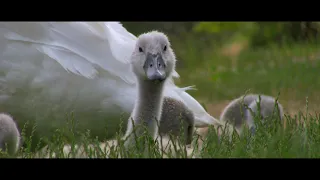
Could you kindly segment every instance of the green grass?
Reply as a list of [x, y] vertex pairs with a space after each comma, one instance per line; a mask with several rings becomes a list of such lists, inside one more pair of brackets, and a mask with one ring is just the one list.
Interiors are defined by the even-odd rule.
[[[282, 122], [275, 118], [268, 121], [270, 126], [264, 126], [258, 116], [255, 118], [257, 129], [255, 136], [251, 136], [248, 130], [244, 128], [244, 132], [240, 138], [235, 132], [232, 136], [232, 141], [230, 141], [227, 135], [222, 136], [221, 142], [219, 141], [214, 129], [210, 127], [208, 135], [203, 141], [202, 149], [194, 148], [193, 156], [200, 158], [288, 158], [315, 158], [320, 157], [320, 135], [319, 117], [314, 117], [310, 115], [304, 115], [301, 113], [294, 117], [285, 117], [286, 121], [285, 129]], [[161, 158], [165, 157], [174, 158], [187, 158], [187, 148], [179, 140], [174, 146], [173, 150], [165, 153], [160, 150], [161, 145], [153, 142], [148, 135], [141, 136], [137, 139], [138, 145], [127, 151], [124, 149], [123, 142], [119, 140], [119, 145], [113, 146], [100, 147], [100, 142], [96, 139], [90, 139], [89, 132], [84, 134], [73, 134], [76, 136], [81, 136], [83, 146], [88, 158], [104, 158], [108, 155], [109, 158], [117, 158], [120, 156], [126, 158]], [[66, 141], [63, 135], [63, 130], [57, 130], [54, 136], [54, 141], [48, 144], [48, 150], [39, 154], [33, 152], [28, 148], [32, 138], [28, 137], [23, 137], [26, 141], [26, 146], [20, 149], [18, 153], [13, 157], [26, 158], [37, 158], [41, 157], [68, 158], [78, 157], [75, 144], [77, 143]], [[63, 148], [65, 144], [70, 144], [71, 150], [69, 154], [63, 154]], [[199, 140], [199, 136], [195, 133], [193, 144], [195, 148]], [[0, 157], [12, 157], [4, 153]], [[144, 151], [140, 147], [147, 147], [148, 151]], [[120, 140], [121, 135], [119, 134], [116, 139]], [[93, 148], [89, 148], [90, 143]]]
[[[178, 69], [181, 76], [181, 85], [186, 85], [195, 84], [199, 90], [189, 92], [197, 97], [204, 97], [210, 100], [223, 100], [236, 97], [242, 94], [249, 89], [255, 92], [270, 94], [275, 95], [279, 92], [284, 95], [290, 91], [290, 97], [294, 93], [295, 98], [304, 101], [306, 96], [311, 96], [315, 94], [320, 86], [320, 82], [317, 80], [318, 74], [320, 54], [319, 48], [315, 45], [296, 45], [281, 48], [277, 47], [271, 47], [267, 49], [245, 50], [237, 57], [228, 57], [220, 55], [219, 51], [205, 51], [196, 53], [204, 53], [201, 55], [186, 55], [182, 60], [193, 62], [202, 62], [196, 70], [191, 68]], [[310, 56], [317, 53], [317, 57], [311, 60]], [[232, 61], [236, 62], [234, 66]]]
[[[196, 85], [197, 90], [188, 92], [198, 100], [207, 104], [213, 104], [232, 99], [242, 95], [249, 89], [254, 93], [276, 96], [280, 93], [279, 99], [285, 110], [293, 109], [295, 113], [290, 116], [286, 116], [286, 129], [277, 121], [270, 127], [258, 126], [257, 134], [251, 138], [246, 130], [243, 137], [233, 136], [232, 143], [225, 137], [219, 143], [212, 127], [203, 142], [203, 149], [196, 151], [198, 157], [209, 158], [243, 157], [252, 158], [288, 158], [307, 157], [312, 158], [320, 156], [320, 131], [318, 110], [316, 105], [320, 98], [318, 91], [320, 87], [319, 75], [320, 63], [320, 52], [317, 44], [295, 44], [282, 47], [271, 46], [263, 49], [245, 49], [237, 56], [233, 57], [222, 55], [220, 47], [206, 41], [200, 41], [191, 36], [182, 40], [172, 37], [172, 45], [179, 61], [177, 67], [181, 78], [176, 82], [180, 86]], [[42, 143], [38, 143], [38, 152], [43, 146], [43, 142], [49, 145], [49, 150], [55, 153], [57, 157], [63, 158], [66, 156], [62, 153], [64, 144], [70, 144], [73, 148], [79, 141], [87, 148], [89, 143], [95, 146], [94, 150], [88, 153], [90, 157], [106, 157], [106, 149], [98, 149], [101, 140], [89, 136], [90, 132], [80, 134], [67, 128], [57, 130], [52, 140], [41, 139]], [[147, 145], [150, 149], [147, 155], [135, 150], [126, 153], [121, 145], [111, 148], [110, 157], [116, 157], [119, 153], [123, 157], [137, 158], [141, 157], [160, 158], [164, 155], [153, 141], [148, 140]], [[14, 157], [36, 158], [35, 150], [31, 150], [32, 137], [24, 137], [25, 145]], [[182, 146], [177, 154], [169, 153], [168, 157], [186, 157], [186, 149]], [[306, 111], [306, 96], [309, 101], [309, 111]], [[114, 139], [120, 139], [123, 134], [118, 134]], [[2, 153], [1, 157], [13, 157]], [[195, 135], [195, 144], [200, 136]], [[297, 106], [292, 107], [292, 102], [297, 103]], [[70, 137], [78, 140], [72, 141]]]

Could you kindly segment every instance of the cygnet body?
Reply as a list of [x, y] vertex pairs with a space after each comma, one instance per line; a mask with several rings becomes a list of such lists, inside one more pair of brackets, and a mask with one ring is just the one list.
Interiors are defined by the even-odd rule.
[[18, 150], [20, 146], [20, 133], [15, 122], [11, 116], [7, 114], [3, 113], [0, 113], [0, 148], [2, 151], [6, 151], [7, 149], [8, 154], [12, 155], [16, 153]]
[[[244, 123], [246, 123], [250, 130], [254, 135], [255, 131], [254, 117], [258, 111], [258, 106], [257, 102], [259, 99], [259, 95], [257, 94], [248, 94], [248, 95], [237, 98], [232, 101], [225, 107], [220, 116], [220, 120], [224, 122], [230, 123], [230, 124], [235, 126], [235, 128], [240, 135], [241, 131], [241, 130]], [[260, 112], [263, 118], [263, 119], [269, 116], [271, 116], [274, 111], [274, 109], [276, 101], [274, 97], [264, 95], [260, 95], [261, 99], [260, 106]], [[277, 103], [280, 114], [280, 118], [282, 119], [283, 113], [283, 109], [281, 104]], [[252, 114], [248, 108], [252, 110], [253, 114]]]
[[170, 135], [170, 134], [176, 137], [177, 137], [183, 134], [184, 136], [184, 140], [187, 145], [191, 144], [192, 139], [194, 130], [194, 116], [191, 110], [182, 102], [175, 99], [169, 97], [165, 97], [163, 102], [163, 106], [160, 124], [159, 131], [160, 136]]

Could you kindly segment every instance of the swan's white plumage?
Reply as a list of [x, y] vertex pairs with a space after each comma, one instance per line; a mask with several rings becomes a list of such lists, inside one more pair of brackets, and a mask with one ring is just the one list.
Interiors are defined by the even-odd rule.
[[[130, 69], [129, 62], [129, 58], [134, 48], [136, 37], [130, 33], [118, 22], [0, 22], [0, 106], [1, 110], [5, 110], [9, 103], [14, 107], [18, 104], [21, 106], [28, 106], [32, 103], [36, 104], [51, 103], [55, 103], [65, 107], [88, 109], [96, 109], [99, 111], [118, 113], [122, 111], [129, 113], [132, 111], [136, 96], [135, 79]], [[196, 120], [195, 124], [201, 126], [208, 124], [220, 124], [217, 120], [208, 114], [198, 102], [184, 91], [192, 88], [178, 88], [170, 78], [165, 88], [164, 95], [175, 98], [185, 103], [189, 108], [193, 110]], [[19, 110], [22, 113], [26, 113], [30, 114], [29, 108]], [[178, 73], [174, 70], [173, 77], [179, 77]], [[21, 92], [26, 93], [21, 96]]]

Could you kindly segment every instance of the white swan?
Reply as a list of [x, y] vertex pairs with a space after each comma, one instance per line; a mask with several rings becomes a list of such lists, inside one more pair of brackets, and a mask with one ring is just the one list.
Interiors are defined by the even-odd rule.
[[131, 115], [129, 119], [126, 133], [124, 139], [127, 139], [124, 146], [127, 148], [131, 145], [135, 144], [135, 138], [143, 136], [144, 128], [140, 126], [146, 126], [147, 133], [154, 139], [157, 137], [158, 133], [163, 102], [164, 97], [163, 94], [165, 83], [170, 77], [175, 68], [176, 59], [167, 36], [162, 33], [153, 30], [152, 32], [146, 33], [139, 36], [133, 53], [130, 59], [132, 72], [133, 72], [137, 80], [137, 98]]
[[[129, 58], [134, 49], [137, 38], [130, 33], [117, 22], [0, 22], [0, 107], [17, 118], [20, 126], [28, 120], [37, 122], [37, 130], [34, 137], [50, 136], [55, 129], [65, 127], [66, 123], [65, 113], [75, 112], [76, 128], [80, 130], [91, 129], [91, 135], [104, 139], [112, 137], [119, 128], [120, 118], [126, 120], [133, 108], [137, 93], [135, 79], [129, 65]], [[173, 79], [169, 79], [166, 83], [164, 90], [164, 95], [181, 101], [189, 107], [195, 115], [195, 127], [203, 127], [209, 124], [221, 124], [217, 120], [207, 113], [197, 101], [185, 91], [191, 87], [179, 88], [174, 84]], [[172, 77], [180, 77], [175, 70]]]
[[10, 115], [2, 113], [0, 113], [0, 150], [4, 152], [5, 151], [6, 151], [11, 155], [15, 154], [18, 150], [20, 146], [20, 133], [15, 122]]

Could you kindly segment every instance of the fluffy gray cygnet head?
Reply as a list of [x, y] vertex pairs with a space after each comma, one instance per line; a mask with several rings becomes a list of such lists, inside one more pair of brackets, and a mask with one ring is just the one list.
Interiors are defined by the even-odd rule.
[[247, 113], [245, 106], [249, 106], [257, 97], [257, 95], [249, 94], [244, 97], [242, 96], [231, 101], [223, 110], [220, 116], [220, 120], [223, 121], [227, 122], [236, 127], [236, 129], [239, 129], [245, 121], [244, 116], [245, 118], [245, 113]]
[[[282, 122], [284, 114], [282, 105], [278, 102], [275, 101], [277, 100], [273, 97], [264, 95], [259, 96], [261, 97], [260, 102], [258, 97], [249, 105], [249, 109], [248, 112], [251, 109], [252, 112], [249, 112], [247, 113], [247, 117], [248, 121], [253, 123], [254, 121], [254, 117], [258, 115], [260, 115], [262, 121], [270, 120], [270, 118], [277, 119], [281, 120]], [[260, 113], [260, 114], [257, 113], [261, 112]], [[260, 107], [260, 111], [259, 109]]]
[[175, 64], [176, 60], [174, 53], [170, 46], [170, 43], [166, 35], [162, 33], [155, 31], [151, 31], [153, 32], [146, 33], [139, 36], [136, 43], [135, 49], [131, 57], [131, 64], [132, 70], [139, 80], [143, 80], [156, 81], [154, 80], [162, 81], [166, 79], [171, 76], [171, 74], [175, 68]]

